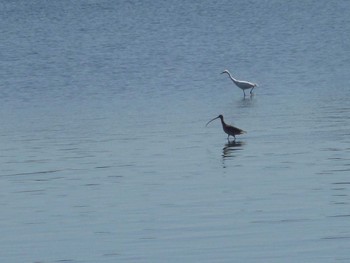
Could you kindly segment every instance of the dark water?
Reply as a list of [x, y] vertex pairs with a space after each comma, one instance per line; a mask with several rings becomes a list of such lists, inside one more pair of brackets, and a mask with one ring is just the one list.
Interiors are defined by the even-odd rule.
[[[346, 262], [350, 261], [350, 102], [350, 41], [349, 1], [229, 1], [220, 3], [181, 1], [28, 1], [17, 0], [1, 2], [0, 83], [0, 152], [1, 262]], [[204, 123], [222, 113], [226, 121], [248, 131], [233, 143], [228, 143], [218, 120], [206, 128]], [[226, 76], [219, 73], [228, 68], [237, 78], [259, 83], [254, 96], [243, 98], [242, 93]]]

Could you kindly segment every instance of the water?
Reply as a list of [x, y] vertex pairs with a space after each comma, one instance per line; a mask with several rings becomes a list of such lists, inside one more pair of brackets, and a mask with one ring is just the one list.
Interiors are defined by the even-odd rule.
[[[1, 2], [0, 102], [1, 214], [0, 260], [6, 262], [348, 262], [350, 258], [350, 199], [350, 144], [349, 33], [349, 2], [297, 1], [285, 3], [274, 1], [181, 2], [147, 1], [17, 1]], [[206, 128], [204, 123], [222, 113], [227, 123], [232, 123], [248, 132], [237, 139], [236, 143], [228, 143], [218, 120]], [[259, 83], [254, 96], [243, 98], [242, 93], [222, 72], [227, 67], [237, 78]]]

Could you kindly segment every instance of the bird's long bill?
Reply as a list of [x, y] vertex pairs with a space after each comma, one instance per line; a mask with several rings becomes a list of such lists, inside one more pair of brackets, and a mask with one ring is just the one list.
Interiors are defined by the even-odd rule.
[[207, 127], [208, 124], [213, 121], [219, 118], [220, 117], [216, 117], [214, 118], [208, 122], [205, 126]]

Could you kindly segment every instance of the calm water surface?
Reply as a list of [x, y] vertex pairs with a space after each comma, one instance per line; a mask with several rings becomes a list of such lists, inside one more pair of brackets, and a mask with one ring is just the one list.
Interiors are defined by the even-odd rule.
[[[229, 1], [220, 3], [179, 1], [175, 3], [159, 1], [29, 1], [18, 0], [1, 2], [0, 83], [0, 152], [1, 262], [350, 262], [350, 82], [349, 1], [298, 1], [283, 3], [276, 1]], [[249, 132], [229, 144], [218, 120], [205, 128], [205, 122], [223, 113], [226, 121]], [[242, 93], [226, 76], [219, 73], [228, 68], [236, 78], [259, 83], [254, 96], [243, 98]]]

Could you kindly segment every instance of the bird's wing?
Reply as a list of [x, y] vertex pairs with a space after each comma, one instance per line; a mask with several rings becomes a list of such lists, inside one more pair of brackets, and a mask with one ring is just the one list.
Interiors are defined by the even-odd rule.
[[255, 84], [247, 81], [239, 81], [239, 83], [241, 86], [242, 87], [247, 88], [251, 88], [255, 86]]
[[247, 132], [241, 129], [234, 126], [230, 126], [235, 132], [236, 134], [240, 134], [247, 133]]
[[242, 134], [247, 133], [247, 132], [241, 129], [237, 128], [237, 129], [239, 132], [239, 134]]

